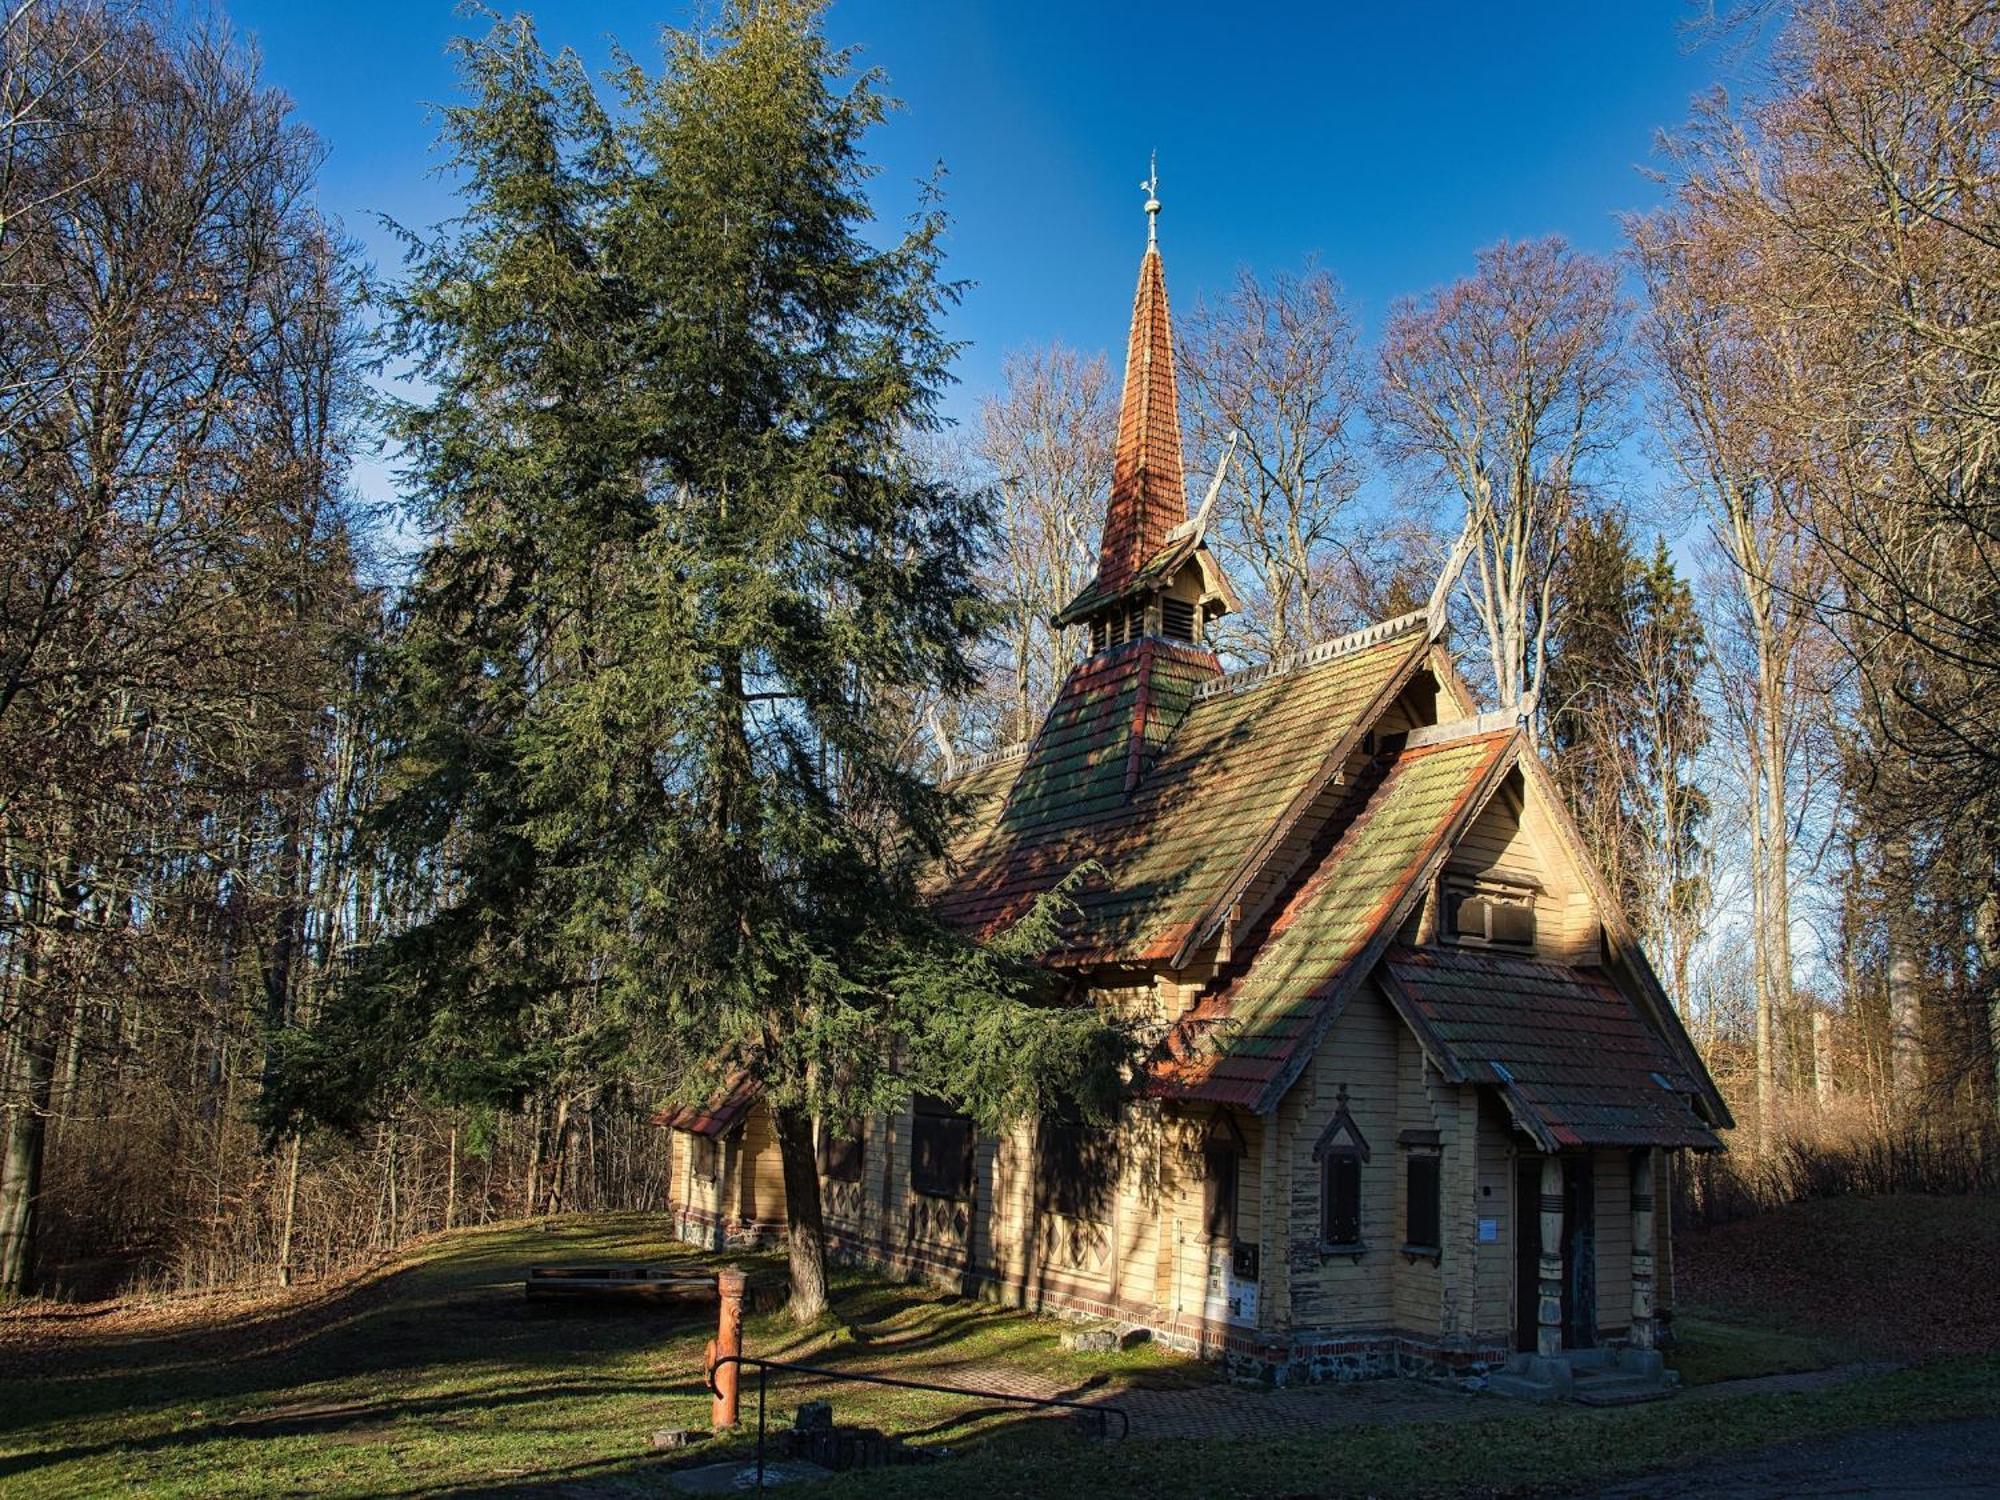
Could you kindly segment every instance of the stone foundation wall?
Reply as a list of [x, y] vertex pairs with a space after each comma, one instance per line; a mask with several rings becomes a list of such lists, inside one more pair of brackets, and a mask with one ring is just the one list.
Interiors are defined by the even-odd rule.
[[708, 1250], [751, 1249], [782, 1243], [785, 1232], [784, 1223], [762, 1220], [744, 1220], [736, 1217], [722, 1216], [695, 1207], [677, 1206], [668, 1214], [673, 1235], [677, 1240]]

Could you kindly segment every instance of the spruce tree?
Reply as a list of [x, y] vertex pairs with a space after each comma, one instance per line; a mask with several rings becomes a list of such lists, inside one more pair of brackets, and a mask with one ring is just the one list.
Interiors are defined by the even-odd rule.
[[940, 853], [952, 804], [902, 753], [908, 701], [973, 686], [968, 649], [987, 619], [972, 571], [988, 527], [983, 500], [926, 477], [904, 451], [909, 435], [934, 427], [953, 349], [938, 325], [957, 289], [943, 277], [935, 197], [903, 232], [875, 245], [863, 140], [889, 107], [879, 78], [823, 39], [816, 3], [731, 4], [713, 29], [669, 34], [657, 76], [627, 58], [608, 106], [572, 54], [549, 54], [521, 19], [459, 49], [469, 99], [445, 115], [465, 212], [413, 250], [391, 305], [394, 345], [436, 393], [393, 414], [428, 537], [385, 671], [395, 727], [393, 794], [370, 825], [429, 902], [417, 920], [358, 959], [354, 983], [313, 1034], [289, 1038], [289, 1088], [276, 1113], [351, 1122], [396, 1087], [503, 1105], [567, 1079], [622, 1080], [691, 1102], [748, 1072], [773, 1109], [786, 1179], [794, 1315], [812, 1318], [824, 1304], [824, 1250], [812, 1122], [894, 1105], [914, 1086], [950, 1094], [988, 1123], [1074, 1098], [1098, 1107], [1115, 1086], [1123, 1039], [1091, 1013], [1050, 1004], [1031, 960], [1060, 913], [1058, 897], [992, 949], [974, 949], [929, 922], [918, 881]]

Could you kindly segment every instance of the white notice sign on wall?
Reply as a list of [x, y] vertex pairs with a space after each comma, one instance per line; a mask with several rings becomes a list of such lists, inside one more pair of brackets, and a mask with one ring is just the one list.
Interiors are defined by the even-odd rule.
[[1258, 1286], [1254, 1279], [1238, 1278], [1232, 1272], [1233, 1257], [1228, 1247], [1211, 1247], [1208, 1256], [1203, 1315], [1208, 1322], [1254, 1326], [1257, 1318]]

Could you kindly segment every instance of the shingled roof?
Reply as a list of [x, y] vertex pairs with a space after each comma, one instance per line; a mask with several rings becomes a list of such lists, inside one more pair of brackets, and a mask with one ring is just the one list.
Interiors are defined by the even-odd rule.
[[1141, 266], [1132, 315], [1107, 520], [1101, 537], [1099, 571], [1086, 596], [1113, 597], [1168, 546], [1170, 535], [1188, 518], [1170, 315], [1162, 261], [1156, 246], [1149, 245]]
[[1491, 950], [1398, 947], [1389, 952], [1379, 969], [1385, 991], [1447, 1081], [1497, 1086], [1517, 1124], [1548, 1151], [1582, 1147], [1656, 1146], [1719, 1150], [1722, 1144], [1692, 1107], [1700, 1086], [1604, 973]]
[[1469, 820], [1504, 775], [1518, 746], [1518, 732], [1508, 730], [1453, 739], [1396, 754], [1335, 846], [1281, 907], [1242, 972], [1222, 988], [1202, 998], [1177, 1025], [1165, 1051], [1148, 1070], [1148, 1093], [1268, 1110], [1288, 1087]]
[[982, 937], [1019, 918], [1038, 896], [1089, 859], [1103, 867], [1104, 879], [1078, 897], [1081, 913], [1058, 963], [1172, 962], [1238, 884], [1277, 831], [1338, 771], [1347, 751], [1421, 663], [1428, 643], [1417, 616], [1302, 652], [1288, 662], [1221, 679], [1208, 652], [1149, 637], [1116, 647], [1077, 666], [1026, 755], [979, 764], [952, 785], [968, 809], [936, 897], [943, 917]]

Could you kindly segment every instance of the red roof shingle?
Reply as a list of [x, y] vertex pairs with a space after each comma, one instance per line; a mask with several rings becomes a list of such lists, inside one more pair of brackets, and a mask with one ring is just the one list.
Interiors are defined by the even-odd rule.
[[762, 1092], [761, 1086], [747, 1071], [736, 1075], [720, 1096], [701, 1107], [675, 1105], [662, 1110], [653, 1117], [653, 1124], [705, 1136], [716, 1137], [726, 1135], [741, 1123]]
[[1150, 247], [1143, 258], [1132, 316], [1109, 507], [1102, 537], [1097, 589], [1115, 592], [1160, 551], [1172, 530], [1188, 517], [1170, 317], [1162, 263], [1157, 249]]

